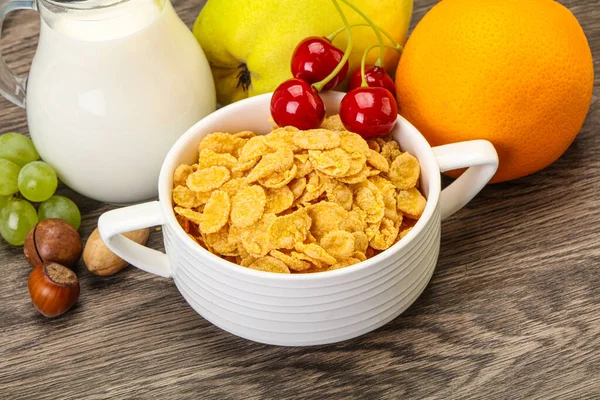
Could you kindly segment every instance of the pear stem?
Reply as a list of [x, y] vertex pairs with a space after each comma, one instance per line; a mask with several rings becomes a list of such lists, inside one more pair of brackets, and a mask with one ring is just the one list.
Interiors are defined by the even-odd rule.
[[[367, 48], [363, 54], [361, 61], [361, 87], [368, 87], [368, 82], [367, 84], [365, 73], [365, 69], [366, 59], [370, 51], [375, 48], [380, 46], [378, 43]], [[389, 48], [394, 50], [401, 54], [402, 50], [394, 46], [386, 45], [384, 43], [383, 47]], [[377, 65], [380, 66], [381, 68], [381, 65]]]
[[347, 19], [341, 8], [336, 0], [332, 0], [335, 7], [343, 22], [345, 30], [346, 30], [348, 35], [348, 39], [346, 49], [342, 58], [335, 69], [326, 77], [322, 80], [312, 85], [319, 93], [324, 86], [332, 80], [341, 70], [349, 58], [353, 45], [353, 41], [351, 29]]

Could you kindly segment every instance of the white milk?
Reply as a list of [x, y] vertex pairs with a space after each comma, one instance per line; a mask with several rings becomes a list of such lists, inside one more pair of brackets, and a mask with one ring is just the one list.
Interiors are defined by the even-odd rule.
[[138, 201], [156, 196], [158, 175], [164, 157], [177, 138], [196, 122], [215, 109], [215, 93], [210, 69], [202, 51], [190, 32], [177, 16], [169, 2], [162, 6], [151, 0], [131, 0], [123, 4], [99, 10], [54, 14], [41, 6], [42, 18], [40, 39], [28, 81], [26, 106], [31, 136], [42, 158], [55, 168], [61, 180], [80, 193], [101, 201], [120, 203]]

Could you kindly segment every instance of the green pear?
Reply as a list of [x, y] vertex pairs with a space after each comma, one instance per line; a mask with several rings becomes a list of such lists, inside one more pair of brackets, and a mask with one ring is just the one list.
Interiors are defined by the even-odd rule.
[[[290, 62], [293, 51], [299, 42], [308, 36], [327, 36], [344, 25], [331, 0], [263, 0], [259, 2], [247, 0], [208, 0], [197, 19], [193, 31], [208, 58], [213, 74], [219, 103], [225, 105], [247, 97], [273, 91], [282, 82], [291, 78]], [[357, 7], [401, 44], [405, 43], [413, 7], [413, 0], [351, 0]], [[350, 57], [350, 72], [358, 66], [366, 48], [377, 43], [377, 38], [371, 28], [359, 26], [353, 28], [353, 50]], [[388, 49], [385, 53], [384, 66], [392, 77], [399, 58], [399, 53]], [[350, 24], [364, 23], [362, 17], [342, 2], [338, 1]], [[348, 37], [343, 31], [333, 42], [338, 48], [345, 50]], [[372, 49], [366, 62], [373, 64], [379, 58], [379, 49]]]

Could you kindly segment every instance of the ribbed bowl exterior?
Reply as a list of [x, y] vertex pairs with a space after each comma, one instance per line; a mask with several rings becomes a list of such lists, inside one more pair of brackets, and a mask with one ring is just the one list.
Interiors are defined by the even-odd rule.
[[163, 231], [166, 251], [172, 268], [175, 284], [187, 302], [204, 318], [228, 332], [258, 342], [276, 345], [294, 346], [317, 345], [337, 342], [355, 337], [374, 330], [395, 318], [411, 305], [424, 290], [432, 275], [437, 261], [440, 245], [440, 213], [438, 205], [433, 215], [416, 237], [391, 256], [374, 263], [368, 268], [349, 270], [345, 275], [323, 274], [322, 279], [302, 280], [263, 280], [228, 270], [217, 264], [203, 248], [188, 246], [176, 238], [172, 228], [166, 224]]
[[[269, 108], [270, 93], [238, 102], [217, 111], [198, 123], [179, 139], [165, 159], [159, 180], [159, 197], [165, 220], [163, 227], [165, 246], [175, 283], [187, 302], [206, 319], [230, 333], [255, 341], [274, 345], [301, 346], [333, 343], [352, 338], [371, 331], [395, 318], [413, 303], [422, 292], [432, 276], [438, 257], [440, 242], [440, 210], [439, 197], [441, 186], [439, 167], [430, 146], [420, 133], [407, 121], [400, 117], [392, 133], [402, 149], [416, 156], [421, 165], [421, 189], [428, 201], [423, 215], [408, 235], [389, 249], [364, 262], [339, 270], [310, 274], [277, 274], [249, 269], [228, 262], [206, 251], [185, 234], [175, 219], [171, 203], [174, 169], [182, 163], [193, 163], [197, 158], [197, 145], [204, 136], [214, 131], [231, 132], [249, 130], [256, 132], [268, 132], [271, 128]], [[344, 93], [329, 92], [322, 95], [329, 113], [336, 113]]]

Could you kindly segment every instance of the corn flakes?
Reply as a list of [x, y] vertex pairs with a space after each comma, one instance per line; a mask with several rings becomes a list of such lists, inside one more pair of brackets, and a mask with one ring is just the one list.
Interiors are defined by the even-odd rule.
[[293, 194], [295, 199], [299, 198], [304, 192], [305, 188], [306, 188], [307, 182], [306, 178], [302, 177], [303, 178], [296, 179], [290, 182], [289, 187]]
[[264, 136], [247, 131], [232, 134], [219, 132], [208, 135], [198, 144], [198, 164], [181, 165], [174, 170], [172, 200], [177, 220], [188, 235], [201, 246], [224, 259], [248, 268], [279, 273], [310, 273], [339, 269], [361, 262], [390, 247], [408, 233], [425, 208], [426, 201], [417, 188], [420, 171], [418, 162], [412, 155], [402, 152], [397, 142], [389, 136], [366, 141], [358, 135], [347, 131], [338, 116], [327, 117], [319, 129], [304, 131], [291, 127], [276, 127]]
[[298, 202], [305, 205], [319, 198], [323, 193], [325, 191], [323, 182], [320, 177], [317, 173], [313, 171], [308, 176], [308, 180], [305, 189], [304, 193], [298, 200]]
[[261, 157], [274, 151], [266, 144], [265, 140], [265, 136], [256, 136], [249, 139], [245, 144], [240, 151], [240, 158], [239, 156], [240, 163], [244, 163]]
[[254, 167], [246, 178], [247, 182], [250, 183], [257, 181], [258, 179], [267, 177], [275, 173], [284, 171], [290, 169], [294, 163], [294, 154], [289, 148], [281, 148], [274, 153], [270, 153], [263, 156], [256, 166]]
[[193, 208], [197, 207], [201, 205], [199, 200], [195, 192], [184, 186], [179, 185], [172, 190], [173, 203], [176, 205], [185, 208]]
[[276, 249], [293, 249], [295, 244], [300, 242], [304, 242], [306, 238], [311, 225], [311, 219], [308, 215], [306, 209], [302, 208], [290, 214], [278, 217], [276, 219], [268, 228], [268, 235], [271, 246]]
[[402, 153], [397, 142], [393, 141], [385, 141], [379, 138], [377, 140], [381, 148], [380, 153], [388, 162], [390, 164], [399, 156], [402, 154]]
[[365, 227], [364, 232], [367, 236], [368, 240], [371, 241], [375, 236], [378, 232], [381, 225], [381, 221], [380, 221], [376, 223], [370, 223]]
[[369, 169], [369, 177], [377, 176], [381, 174], [381, 171], [376, 169], [370, 168]]
[[242, 131], [231, 135], [235, 138], [249, 139], [256, 136], [256, 135], [254, 132], [250, 131]]
[[312, 266], [308, 269], [301, 272], [318, 272], [324, 268], [328, 266], [321, 261], [311, 257], [301, 252], [292, 251], [290, 254], [291, 257], [298, 260], [307, 262]]
[[355, 252], [364, 253], [362, 254], [366, 253], [367, 249], [369, 245], [369, 240], [366, 233], [365, 232], [361, 230], [362, 231], [355, 231], [351, 233], [354, 237], [354, 248]]
[[277, 250], [271, 250], [269, 255], [285, 263], [287, 267], [291, 270], [296, 271], [303, 271], [307, 270], [312, 267], [311, 263], [289, 255]]
[[311, 130], [294, 132], [293, 139], [294, 144], [300, 148], [308, 150], [323, 150], [334, 149], [340, 146], [340, 136], [338, 132], [322, 129], [315, 129]]
[[367, 140], [367, 144], [369, 148], [370, 149], [380, 153], [380, 146], [378, 142], [374, 140]]
[[324, 186], [328, 201], [336, 203], [342, 206], [345, 210], [350, 211], [352, 207], [353, 203], [353, 193], [351, 188], [347, 185], [343, 183], [333, 179], [329, 179], [325, 181]]
[[196, 224], [200, 224], [202, 220], [202, 213], [187, 208], [177, 207], [177, 205], [174, 209], [175, 212], [184, 218]]
[[249, 255], [246, 257], [239, 257], [239, 265], [240, 265], [244, 267], [248, 267], [254, 263], [254, 262], [258, 259]]
[[426, 199], [422, 195], [415, 187], [405, 190], [399, 191], [397, 199], [397, 205], [398, 209], [402, 211], [404, 215], [408, 218], [414, 219], [418, 219], [422, 214], [425, 208], [426, 204]]
[[260, 258], [248, 266], [248, 268], [262, 271], [289, 274], [290, 270], [284, 262], [273, 257], [267, 256], [266, 257]]
[[345, 259], [334, 264], [330, 266], [327, 270], [329, 271], [344, 268], [358, 263], [362, 261], [362, 260], [352, 257], [348, 257], [350, 258]]
[[205, 149], [209, 149], [217, 153], [228, 153], [230, 154], [234, 152], [236, 148], [236, 138], [228, 133], [220, 132], [216, 132], [208, 135], [201, 141], [198, 148], [198, 152], [201, 153]]
[[398, 240], [404, 238], [412, 229], [412, 227], [407, 228], [399, 232], [398, 239]]
[[322, 129], [324, 129], [334, 131], [345, 131], [345, 128], [346, 129], [341, 121], [339, 114], [331, 116], [325, 118], [320, 127]]
[[366, 213], [356, 206], [355, 208], [354, 205], [352, 210], [346, 214], [345, 218], [340, 225], [340, 228], [349, 232], [364, 232], [367, 225], [365, 221]]
[[196, 192], [208, 192], [219, 188], [230, 179], [231, 175], [230, 171], [226, 168], [221, 166], [214, 166], [205, 169], [201, 169], [189, 175], [186, 180], [187, 187]]
[[366, 158], [367, 163], [375, 168], [380, 171], [387, 172], [389, 171], [389, 164], [386, 158], [379, 153], [373, 150], [369, 149]]
[[350, 154], [340, 148], [336, 148], [331, 150], [321, 151], [309, 150], [309, 157], [312, 164], [316, 170], [320, 171], [329, 176], [336, 177], [341, 177], [346, 175], [351, 165], [351, 161]]
[[281, 172], [273, 173], [272, 175], [258, 179], [258, 182], [263, 186], [267, 188], [281, 188], [285, 186], [289, 183], [295, 178], [297, 167], [294, 163], [291, 169]]
[[266, 195], [264, 190], [261, 186], [255, 185], [251, 185], [240, 190], [232, 197], [231, 212], [231, 221], [232, 225], [240, 227], [247, 227], [253, 225], [262, 217], [266, 203]]
[[351, 259], [352, 258], [355, 258], [361, 261], [366, 261], [367, 258], [365, 252], [366, 254], [366, 251], [364, 252], [355, 251], [352, 255]]
[[347, 131], [343, 131], [339, 133], [340, 137], [340, 148], [344, 150], [349, 153], [358, 153], [366, 156], [368, 152], [369, 148], [368, 144], [363, 138], [356, 134]]
[[247, 185], [245, 179], [241, 178], [235, 178], [228, 181], [220, 187], [220, 190], [226, 191], [228, 194], [231, 199], [237, 192], [248, 186]]
[[303, 253], [310, 257], [323, 263], [329, 265], [334, 265], [337, 261], [334, 257], [327, 253], [328, 252], [319, 245], [315, 243], [305, 244], [300, 242], [301, 243], [296, 243], [295, 247], [296, 251]]
[[236, 243], [232, 243], [229, 239], [229, 230], [228, 226], [224, 226], [222, 229], [214, 233], [203, 234], [204, 241], [209, 248], [211, 248], [213, 252], [219, 255], [231, 256], [235, 256], [239, 254], [238, 248]]
[[258, 222], [242, 231], [241, 238], [241, 242], [244, 248], [248, 253], [250, 255], [257, 258], [265, 256], [269, 251], [273, 249], [269, 241], [268, 229], [271, 224], [275, 221], [277, 217], [275, 214], [270, 213], [268, 214], [264, 214]]
[[350, 167], [344, 176], [345, 177], [355, 175], [361, 172], [365, 165], [366, 161], [366, 156], [361, 153], [355, 152], [350, 154]]
[[208, 234], [217, 232], [227, 224], [231, 208], [231, 203], [227, 192], [219, 190], [213, 191], [204, 209], [202, 215], [199, 225], [201, 231]]
[[193, 172], [192, 166], [183, 164], [177, 167], [174, 173], [173, 182], [173, 187], [181, 186], [185, 186], [186, 184], [187, 177]]
[[347, 217], [349, 213], [343, 207], [336, 203], [322, 201], [307, 208], [308, 214], [312, 221], [311, 229], [310, 230], [314, 237], [318, 239], [322, 238], [327, 233], [331, 231], [336, 230], [340, 227]]
[[392, 183], [399, 189], [407, 189], [415, 187], [420, 175], [420, 167], [417, 159], [407, 152], [405, 152], [395, 158], [390, 167], [388, 175]]
[[354, 236], [352, 233], [342, 230], [334, 230], [324, 235], [320, 241], [321, 247], [330, 255], [339, 261], [349, 258], [355, 250], [355, 241]]
[[366, 186], [362, 186], [355, 192], [355, 201], [358, 207], [367, 213], [365, 220], [368, 223], [377, 223], [385, 216], [385, 206], [382, 194], [379, 190], [374, 187], [370, 188]]
[[200, 169], [208, 168], [214, 166], [222, 166], [227, 168], [231, 170], [238, 165], [238, 161], [235, 157], [230, 154], [226, 153], [217, 153], [210, 149], [207, 148], [202, 150], [199, 156], [199, 160], [198, 164]]
[[242, 162], [238, 162], [238, 164], [232, 168], [232, 173], [243, 173], [251, 169], [256, 166], [256, 164], [260, 161], [260, 157], [256, 157]]
[[378, 176], [369, 178], [369, 179], [380, 191], [382, 195], [385, 207], [385, 217], [394, 221], [402, 220], [402, 215], [398, 213], [397, 206], [397, 198], [396, 189], [393, 184], [381, 177]]
[[398, 235], [398, 228], [396, 228], [393, 221], [389, 219], [385, 218], [381, 221], [379, 230], [375, 234], [369, 243], [371, 247], [377, 250], [384, 250], [392, 246], [395, 242]]
[[339, 181], [345, 183], [350, 184], [354, 184], [362, 182], [368, 178], [370, 174], [370, 170], [367, 165], [364, 165], [360, 171], [356, 174], [348, 176], [342, 177], [337, 178]]
[[300, 149], [294, 142], [292, 133], [298, 131], [298, 129], [293, 127], [285, 127], [283, 128], [278, 128], [273, 130], [270, 134], [265, 136], [265, 142], [269, 147], [275, 151], [281, 148], [288, 148], [295, 152]]
[[294, 162], [297, 167], [295, 178], [300, 178], [304, 177], [314, 170], [313, 166], [309, 158], [309, 154], [295, 154], [294, 158]]
[[286, 185], [282, 187], [274, 189], [266, 189], [266, 203], [264, 212], [278, 214], [290, 209], [295, 199], [295, 196], [291, 189]]

